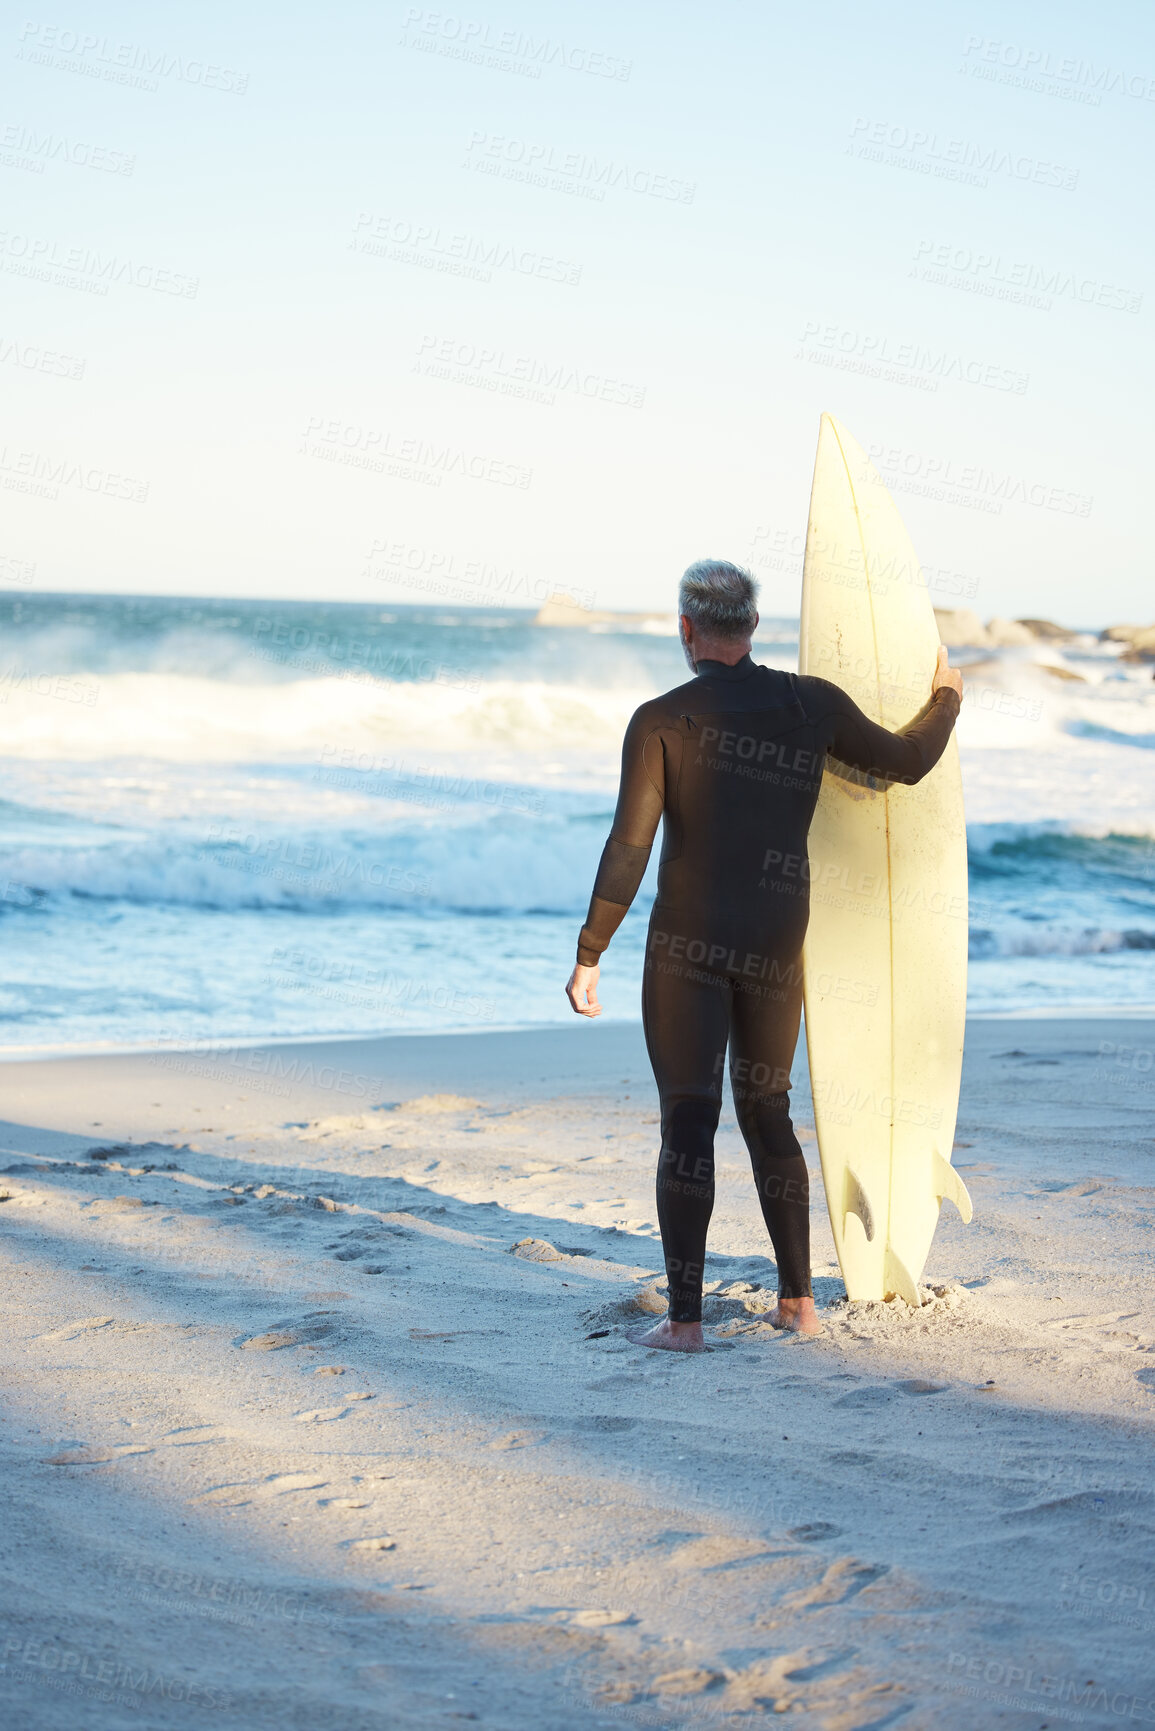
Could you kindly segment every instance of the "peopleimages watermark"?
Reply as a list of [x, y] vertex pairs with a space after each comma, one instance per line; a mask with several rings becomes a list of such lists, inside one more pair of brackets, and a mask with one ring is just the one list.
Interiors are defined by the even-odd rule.
[[547, 361], [528, 355], [507, 353], [504, 349], [427, 334], [421, 338], [412, 371], [428, 376], [553, 407], [559, 395], [639, 409], [644, 406], [646, 387], [564, 362]]
[[222, 868], [257, 877], [270, 877], [291, 893], [323, 900], [355, 886], [426, 898], [431, 894], [429, 882], [410, 869], [395, 864], [390, 865], [356, 851], [334, 848], [320, 842], [287, 835], [262, 835], [234, 824], [213, 823], [208, 831], [201, 857]]
[[256, 618], [250, 627], [255, 641], [254, 654], [300, 671], [376, 683], [384, 679], [431, 683], [476, 693], [482, 686], [479, 672], [435, 660], [412, 650], [297, 624], [285, 618]]
[[399, 45], [539, 80], [547, 66], [619, 82], [628, 82], [634, 63], [601, 51], [559, 41], [547, 36], [536, 37], [515, 29], [499, 27], [485, 21], [469, 20], [457, 14], [410, 6], [406, 11]]
[[1112, 1041], [1101, 1041], [1099, 1047], [1100, 1069], [1107, 1071], [1104, 1080], [1107, 1085], [1155, 1095], [1155, 1046], [1143, 1047]]
[[853, 123], [846, 152], [862, 159], [984, 188], [990, 184], [990, 177], [1003, 177], [1029, 184], [1071, 191], [1077, 187], [1080, 171], [1045, 159], [999, 147], [944, 136], [932, 130], [857, 117]]
[[[849, 588], [864, 589], [867, 582], [865, 559], [861, 545], [845, 546], [816, 536], [808, 541], [806, 531], [757, 526], [746, 561], [755, 567], [800, 575], [808, 552], [823, 580]], [[870, 589], [885, 594], [894, 583], [907, 583], [941, 597], [974, 598], [980, 585], [977, 577], [892, 556], [887, 562], [871, 562]]]
[[201, 58], [190, 57], [53, 24], [24, 21], [16, 57], [25, 61], [156, 93], [161, 78], [239, 96], [247, 90], [249, 76]]
[[108, 295], [110, 284], [127, 284], [138, 289], [194, 300], [199, 290], [199, 279], [145, 262], [113, 254], [104, 254], [87, 247], [71, 245], [49, 237], [37, 236], [4, 229], [0, 234], [0, 268], [6, 272], [102, 296]]
[[361, 211], [355, 219], [350, 249], [369, 255], [487, 283], [493, 280], [494, 271], [507, 271], [515, 275], [570, 286], [580, 285], [582, 265], [503, 240], [487, 240], [459, 231], [444, 231], [436, 225], [417, 223], [401, 218]]
[[534, 470], [505, 459], [471, 451], [460, 446], [326, 416], [311, 416], [303, 433], [299, 454], [313, 459], [439, 488], [446, 475], [523, 490], [529, 489]]
[[161, 1036], [158, 1051], [147, 1054], [147, 1061], [168, 1071], [207, 1080], [241, 1083], [250, 1091], [286, 1099], [295, 1087], [309, 1086], [361, 1099], [387, 1092], [387, 1079], [377, 1074], [350, 1071], [315, 1062], [311, 1057], [291, 1056], [284, 1049], [234, 1046], [220, 1047], [201, 1036]]
[[[258, 1627], [258, 1620], [281, 1620], [313, 1626], [332, 1626], [332, 1619], [319, 1613], [310, 1603], [307, 1594], [250, 1585], [244, 1581], [204, 1573], [196, 1569], [122, 1559], [114, 1571], [119, 1598], [158, 1603], [183, 1615], [190, 1613], [252, 1629]], [[174, 1259], [166, 1252], [166, 1261]]]
[[325, 1063], [318, 1064], [314, 1058], [280, 1047], [220, 1045], [199, 1034], [186, 1037], [174, 1035], [157, 1042], [166, 1049], [150, 1055], [154, 1060], [171, 1057], [193, 1060], [206, 1059], [218, 1065], [230, 1065], [232, 1080], [240, 1070], [246, 1081], [250, 1075], [361, 1097], [388, 1093], [388, 1078], [376, 1073], [355, 1072]]
[[35, 581], [37, 566], [35, 562], [0, 553], [0, 584], [10, 584], [30, 587]]
[[19, 123], [9, 123], [0, 129], [0, 165], [42, 175], [48, 162], [62, 162], [72, 166], [129, 177], [134, 173], [136, 157], [120, 150], [51, 132], [42, 132], [33, 127]]
[[0, 703], [7, 703], [13, 694], [19, 692], [87, 707], [94, 707], [100, 696], [100, 684], [72, 674], [39, 671], [14, 665], [0, 669]]
[[415, 1011], [435, 1009], [478, 1020], [494, 1020], [497, 1002], [452, 986], [431, 982], [426, 974], [419, 977], [402, 975], [382, 966], [370, 966], [358, 960], [336, 959], [312, 948], [298, 945], [275, 947], [270, 958], [270, 967], [281, 971], [265, 975], [265, 984], [358, 1008], [373, 1010], [404, 1021]]
[[1091, 106], [1100, 106], [1104, 93], [1142, 101], [1155, 101], [1155, 76], [1105, 64], [1098, 66], [1077, 56], [1064, 56], [1038, 46], [1021, 45], [995, 38], [972, 35], [966, 38], [959, 72], [989, 81], [1007, 84]]
[[202, 1708], [222, 1710], [232, 1705], [230, 1695], [219, 1687], [200, 1684], [186, 1677], [168, 1676], [145, 1663], [85, 1651], [52, 1638], [14, 1635], [5, 1638], [2, 1651], [5, 1680], [46, 1685], [66, 1693], [137, 1708], [162, 1701], [181, 1702]]
[[504, 134], [474, 130], [470, 137], [463, 166], [473, 171], [603, 202], [607, 190], [621, 190], [667, 202], [693, 203], [698, 185], [639, 165], [567, 150], [539, 141], [524, 140]]
[[813, 1088], [812, 1095], [816, 1110], [820, 1108], [822, 1117], [828, 1123], [851, 1124], [857, 1116], [868, 1115], [895, 1123], [911, 1124], [930, 1129], [938, 1128], [942, 1117], [942, 1108], [919, 1098], [911, 1098], [857, 1086], [848, 1086], [836, 1077], [820, 1080]]
[[[1141, 1630], [1155, 1629], [1155, 1592], [1152, 1588], [1112, 1578], [1066, 1572], [1059, 1579], [1060, 1606], [1081, 1616], [1106, 1621]], [[1147, 1495], [1136, 1486], [1132, 1493], [1137, 1501]]]
[[74, 488], [79, 492], [134, 503], [147, 503], [150, 483], [74, 459], [52, 457], [37, 451], [17, 451], [3, 445], [0, 449], [0, 485], [9, 490], [53, 500], [60, 498], [62, 488]]
[[877, 441], [869, 445], [867, 454], [891, 490], [916, 493], [936, 500], [981, 509], [992, 514], [1001, 514], [1004, 504], [1015, 503], [1083, 518], [1091, 516], [1094, 497], [1060, 485], [971, 463], [957, 463], [954, 459], [906, 450]]
[[87, 364], [85, 359], [33, 344], [24, 343], [12, 338], [0, 336], [0, 363], [34, 373], [76, 381], [83, 380]]
[[474, 604], [501, 604], [542, 605], [559, 596], [576, 608], [591, 610], [596, 606], [597, 592], [506, 568], [480, 558], [460, 559], [456, 554], [400, 540], [376, 540], [369, 549], [363, 576], [443, 596], [451, 595]]
[[1051, 311], [1056, 299], [1071, 304], [1136, 314], [1142, 309], [1142, 292], [1068, 269], [1006, 258], [999, 253], [923, 239], [916, 244], [911, 274], [921, 281], [946, 286], [1043, 311]]
[[1072, 1719], [1071, 1708], [1094, 1709], [1126, 1720], [1155, 1723], [1155, 1699], [1143, 1697], [1083, 1677], [1052, 1675], [1029, 1663], [1016, 1664], [1008, 1660], [951, 1652], [947, 1661], [947, 1677], [944, 1688], [1035, 1713], [1040, 1712], [1045, 1701], [1047, 1715]]
[[367, 794], [374, 793], [448, 810], [457, 804], [470, 801], [524, 814], [540, 814], [545, 806], [544, 794], [539, 790], [458, 772], [454, 773], [402, 758], [328, 744], [322, 748], [320, 764], [312, 772], [311, 780]]
[[1017, 369], [912, 341], [897, 341], [886, 335], [810, 319], [799, 336], [794, 358], [936, 393], [941, 382], [956, 382], [1018, 395], [1026, 394], [1030, 375]]

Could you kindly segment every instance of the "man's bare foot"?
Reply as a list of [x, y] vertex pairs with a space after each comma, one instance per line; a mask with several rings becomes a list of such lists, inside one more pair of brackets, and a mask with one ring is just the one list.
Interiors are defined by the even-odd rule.
[[627, 1331], [627, 1339], [633, 1343], [651, 1348], [681, 1352], [701, 1352], [709, 1350], [703, 1338], [701, 1322], [675, 1322], [666, 1317], [655, 1325]]
[[765, 1320], [777, 1328], [803, 1335], [816, 1335], [823, 1332], [822, 1326], [817, 1317], [812, 1297], [807, 1296], [799, 1298], [780, 1298], [775, 1309], [766, 1315]]

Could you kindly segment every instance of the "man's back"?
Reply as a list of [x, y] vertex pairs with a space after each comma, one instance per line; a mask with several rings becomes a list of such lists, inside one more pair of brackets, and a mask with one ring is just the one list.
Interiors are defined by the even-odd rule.
[[700, 662], [697, 677], [638, 708], [626, 732], [618, 807], [579, 944], [579, 962], [592, 963], [608, 942], [641, 882], [659, 817], [665, 817], [655, 914], [672, 915], [687, 941], [727, 949], [735, 943], [760, 947], [787, 966], [799, 956], [808, 916], [807, 836], [828, 752], [850, 766], [893, 780], [916, 781], [938, 760], [957, 714], [957, 699], [932, 700], [900, 735], [872, 724], [843, 691], [828, 682], [758, 666], [747, 655], [735, 664]]

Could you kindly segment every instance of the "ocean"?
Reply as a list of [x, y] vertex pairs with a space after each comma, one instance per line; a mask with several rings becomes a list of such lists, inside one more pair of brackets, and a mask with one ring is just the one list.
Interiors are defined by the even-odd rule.
[[[25, 594], [0, 598], [2, 1047], [9, 1055], [551, 1023], [571, 1018], [563, 990], [614, 803], [622, 731], [640, 701], [688, 677], [678, 644], [659, 622], [582, 629], [536, 626], [529, 610]], [[1155, 1009], [1155, 679], [1090, 634], [1057, 647], [959, 653], [969, 687], [959, 726], [971, 852], [970, 1007], [977, 1014]], [[635, 1020], [653, 861], [641, 895], [602, 966], [605, 1016]], [[774, 666], [796, 667], [797, 620], [775, 619], [761, 625], [754, 658]]]

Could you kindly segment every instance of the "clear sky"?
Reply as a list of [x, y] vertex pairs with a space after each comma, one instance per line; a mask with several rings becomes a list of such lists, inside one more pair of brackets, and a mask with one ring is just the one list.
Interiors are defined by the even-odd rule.
[[679, 570], [704, 554], [756, 562], [766, 613], [794, 612], [818, 415], [830, 408], [879, 459], [943, 603], [1092, 624], [1155, 616], [1149, 473], [1155, 16], [1145, 0], [1108, 4], [685, 4], [468, 0], [457, 14], [413, 5], [85, 5], [9, 15], [0, 44], [3, 72], [0, 582], [56, 589], [421, 602], [439, 574], [489, 569], [577, 587], [599, 606], [666, 607]]

